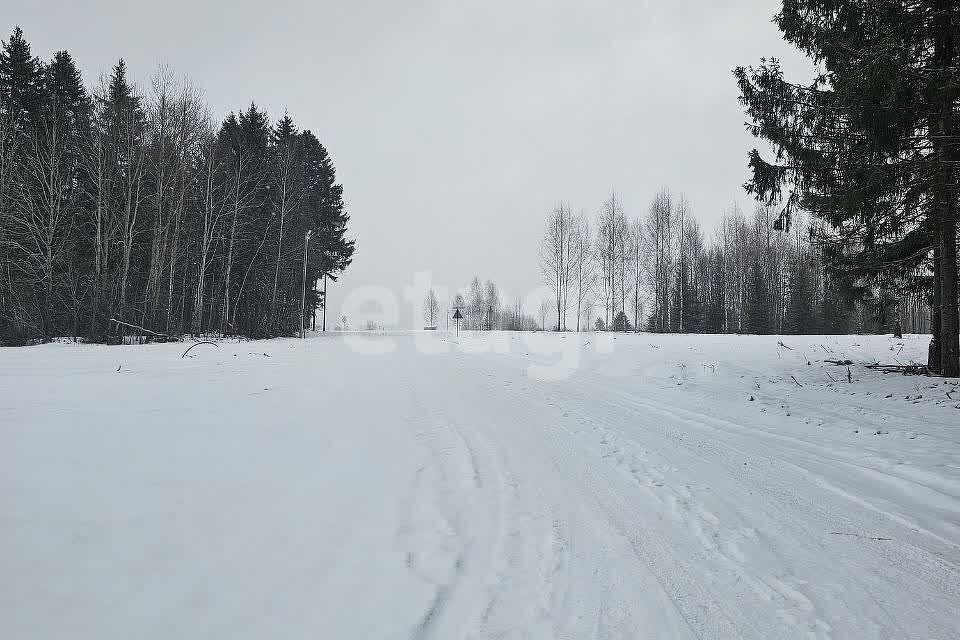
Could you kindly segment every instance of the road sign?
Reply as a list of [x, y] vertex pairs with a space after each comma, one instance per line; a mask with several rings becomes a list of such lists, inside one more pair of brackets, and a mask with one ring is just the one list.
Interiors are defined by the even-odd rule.
[[459, 308], [455, 308], [455, 312], [453, 317], [456, 321], [456, 335], [459, 336], [459, 323], [462, 318], [461, 310]]

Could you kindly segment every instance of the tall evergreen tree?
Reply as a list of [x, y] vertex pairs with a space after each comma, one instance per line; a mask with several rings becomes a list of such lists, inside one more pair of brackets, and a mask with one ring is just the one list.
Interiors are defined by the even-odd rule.
[[224, 169], [228, 172], [231, 192], [231, 215], [227, 227], [226, 254], [223, 265], [220, 319], [220, 330], [224, 333], [245, 333], [250, 327], [260, 327], [266, 331], [262, 321], [268, 312], [265, 304], [259, 309], [246, 305], [244, 315], [238, 321], [237, 314], [241, 304], [241, 298], [246, 292], [247, 277], [258, 259], [267, 238], [269, 216], [263, 213], [269, 205], [269, 168], [267, 161], [270, 127], [267, 115], [252, 104], [238, 115], [230, 113], [219, 131], [220, 147], [224, 156]]
[[3, 138], [1, 139], [5, 144], [31, 122], [35, 123], [39, 115], [41, 99], [43, 91], [43, 69], [39, 58], [32, 55], [30, 45], [26, 40], [20, 27], [16, 27], [7, 42], [2, 43], [2, 53], [0, 53], [0, 112], [3, 116], [2, 127]]
[[[120, 254], [116, 258], [117, 266], [112, 278], [107, 274], [110, 270], [109, 247], [105, 250], [107, 268], [104, 273], [107, 279], [105, 286], [113, 287], [106, 320], [116, 315], [121, 322], [133, 321], [130, 308], [130, 284], [140, 266], [136, 250], [142, 224], [141, 207], [143, 194], [145, 117], [140, 96], [127, 78], [125, 61], [121, 59], [113, 68], [106, 95], [98, 98], [103, 112], [106, 150], [105, 171], [102, 198], [110, 220], [111, 234], [115, 234]], [[98, 330], [110, 329], [102, 326]]]
[[23, 225], [18, 222], [18, 214], [12, 210], [19, 197], [14, 192], [23, 186], [19, 184], [20, 168], [25, 167], [27, 146], [38, 123], [43, 83], [42, 66], [38, 58], [34, 57], [20, 27], [16, 27], [8, 39], [0, 47], [0, 339], [13, 340], [38, 329], [24, 289], [32, 287], [33, 274], [24, 272], [23, 267], [27, 266], [28, 258], [19, 252], [16, 236], [23, 231]]
[[301, 169], [302, 161], [298, 131], [290, 115], [286, 113], [273, 129], [271, 143], [271, 156], [273, 185], [272, 208], [273, 223], [276, 228], [276, 242], [274, 274], [272, 288], [270, 309], [272, 326], [276, 327], [280, 308], [294, 292], [281, 290], [279, 286], [281, 268], [289, 269], [292, 256], [284, 254], [284, 233], [290, 234], [291, 217], [300, 211], [306, 186], [305, 177]]
[[753, 175], [746, 187], [765, 202], [785, 202], [781, 224], [789, 228], [790, 216], [798, 207], [812, 211], [832, 224], [832, 240], [843, 248], [834, 253], [834, 267], [859, 267], [873, 273], [894, 269], [907, 272], [935, 260], [934, 285], [939, 306], [934, 334], [939, 343], [940, 363], [930, 362], [948, 376], [960, 375], [956, 254], [960, 103], [960, 49], [956, 40], [960, 27], [960, 5], [951, 0], [786, 0], [775, 20], [787, 41], [797, 46], [818, 64], [819, 74], [809, 86], [787, 83], [776, 60], [763, 61], [760, 67], [735, 70], [745, 108], [752, 121], [750, 131], [772, 143], [777, 153], [773, 163], [765, 161], [755, 149], [749, 158]]
[[[310, 256], [311, 275], [308, 283], [309, 303], [321, 307], [325, 306], [326, 280], [336, 282], [340, 274], [351, 264], [355, 248], [355, 241], [346, 236], [350, 218], [343, 199], [343, 187], [336, 180], [336, 171], [328, 152], [311, 131], [307, 130], [300, 134], [300, 144], [306, 165], [306, 172], [310, 186], [305, 201], [305, 207], [317, 232], [313, 240]], [[318, 290], [315, 286], [320, 279], [324, 281], [323, 290]]]

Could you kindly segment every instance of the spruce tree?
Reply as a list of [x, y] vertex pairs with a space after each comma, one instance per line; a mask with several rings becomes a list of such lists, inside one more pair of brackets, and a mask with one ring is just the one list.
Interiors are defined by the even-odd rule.
[[[248, 108], [238, 114], [230, 113], [217, 132], [225, 181], [229, 184], [229, 218], [226, 224], [226, 250], [222, 265], [222, 288], [220, 294], [219, 324], [222, 333], [238, 333], [260, 337], [268, 335], [269, 299], [265, 296], [257, 296], [257, 286], [247, 287], [250, 273], [254, 271], [258, 260], [263, 259], [262, 251], [269, 236], [269, 178], [268, 147], [271, 135], [269, 121], [265, 112], [260, 111], [252, 101]], [[246, 305], [242, 299], [246, 295]]]
[[622, 310], [620, 310], [615, 317], [612, 326], [612, 330], [618, 332], [628, 332], [632, 330], [632, 328], [626, 313]]
[[[300, 134], [300, 146], [303, 152], [310, 189], [307, 193], [306, 204], [315, 233], [310, 254], [311, 284], [327, 279], [336, 283], [339, 276], [351, 263], [355, 249], [355, 241], [347, 237], [347, 229], [350, 218], [343, 200], [343, 187], [336, 180], [336, 171], [329, 153], [312, 132], [308, 130]], [[326, 304], [318, 290], [313, 289], [308, 292], [308, 300], [315, 305]]]
[[20, 190], [21, 169], [27, 164], [27, 147], [38, 123], [42, 88], [42, 69], [39, 59], [34, 57], [20, 27], [16, 27], [8, 40], [0, 45], [0, 264], [3, 268], [0, 278], [0, 341], [20, 341], [36, 327], [32, 317], [31, 301], [27, 295], [27, 289], [32, 286], [33, 275], [28, 273], [31, 260], [17, 249], [18, 242], [14, 236], [19, 226], [14, 220], [13, 206], [21, 199], [14, 193]]
[[0, 128], [3, 138], [5, 150], [12, 137], [23, 131], [24, 127], [30, 122], [35, 123], [38, 119], [43, 88], [42, 66], [39, 59], [32, 55], [30, 44], [25, 40], [21, 27], [16, 27], [7, 42], [2, 43], [2, 54], [0, 54], [0, 114], [3, 118]]
[[938, 260], [933, 286], [938, 290], [941, 369], [946, 376], [960, 376], [956, 256], [958, 173], [955, 168], [960, 156], [958, 104], [960, 97], [960, 4], [952, 0], [785, 0], [775, 20], [786, 40], [806, 53], [818, 65], [818, 76], [807, 86], [786, 82], [776, 59], [764, 60], [758, 68], [737, 68], [735, 72], [753, 133], [773, 144], [776, 154], [770, 163], [755, 150], [750, 154], [751, 179], [745, 186], [762, 201], [784, 203], [780, 225], [789, 229], [791, 213], [801, 208], [811, 211], [832, 225], [831, 240], [843, 249], [834, 252], [834, 266], [852, 272], [858, 268], [875, 274], [884, 271], [909, 271]]

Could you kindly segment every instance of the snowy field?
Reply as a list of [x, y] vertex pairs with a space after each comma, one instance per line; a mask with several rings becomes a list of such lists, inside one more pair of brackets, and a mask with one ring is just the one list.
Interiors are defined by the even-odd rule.
[[332, 638], [543, 638], [960, 638], [960, 392], [955, 381], [874, 372], [825, 364], [823, 359], [925, 361], [927, 337], [786, 337], [490, 334], [455, 337], [437, 334], [328, 335], [308, 339], [202, 345], [181, 359], [186, 344], [116, 347], [55, 344], [0, 352], [0, 639]]

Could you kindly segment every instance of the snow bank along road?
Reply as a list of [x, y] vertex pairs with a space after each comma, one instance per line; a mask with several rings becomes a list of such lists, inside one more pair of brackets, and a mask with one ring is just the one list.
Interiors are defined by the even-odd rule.
[[441, 333], [323, 338], [201, 345], [181, 359], [185, 346], [104, 347], [57, 344], [0, 352], [0, 637], [7, 638], [652, 638], [959, 638], [960, 634], [960, 393], [954, 381], [876, 373], [825, 364], [824, 359], [921, 361], [927, 338], [598, 335], [539, 337], [505, 333], [455, 337]]

